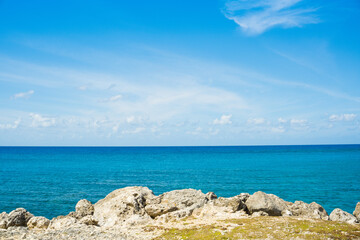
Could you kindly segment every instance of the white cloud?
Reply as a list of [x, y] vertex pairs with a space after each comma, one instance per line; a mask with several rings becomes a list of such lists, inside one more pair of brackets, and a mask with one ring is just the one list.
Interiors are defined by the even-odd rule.
[[355, 114], [342, 114], [338, 115], [334, 114], [329, 117], [329, 121], [352, 121], [358, 116]]
[[16, 129], [19, 125], [21, 121], [21, 119], [16, 119], [18, 120], [15, 120], [13, 124], [8, 123], [6, 124], [0, 124], [0, 129]]
[[138, 127], [132, 130], [125, 130], [121, 133], [126, 134], [137, 134], [142, 132], [146, 130], [144, 127]]
[[276, 133], [281, 133], [285, 132], [285, 128], [283, 126], [279, 126], [277, 127], [273, 127], [269, 130], [271, 130], [271, 132]]
[[287, 123], [288, 121], [287, 120], [282, 118], [278, 118], [278, 122], [281, 123]]
[[28, 98], [35, 93], [34, 90], [30, 90], [27, 92], [23, 92], [15, 94], [14, 94], [12, 98], [14, 99], [23, 98]]
[[32, 120], [31, 126], [34, 127], [49, 127], [55, 125], [56, 121], [56, 119], [54, 118], [50, 118], [41, 116], [40, 114], [30, 113], [30, 118], [31, 116]]
[[122, 95], [118, 94], [120, 95], [115, 95], [109, 98], [106, 98], [99, 101], [100, 102], [115, 102], [121, 99], [122, 99]]
[[213, 124], [217, 125], [221, 125], [232, 124], [231, 118], [232, 116], [231, 114], [229, 115], [223, 115], [219, 118], [221, 119], [215, 119], [213, 122]]
[[135, 117], [134, 116], [130, 116], [126, 118], [126, 122], [130, 124], [131, 123], [135, 122]]
[[262, 33], [271, 28], [278, 26], [285, 28], [300, 27], [306, 24], [312, 24], [320, 22], [312, 13], [316, 11], [316, 8], [304, 8], [298, 5], [303, 0], [237, 0], [235, 1], [231, 1], [226, 4], [225, 11], [225, 16], [239, 25], [244, 32], [250, 35], [257, 35]]
[[252, 124], [258, 125], [263, 124], [265, 123], [265, 119], [263, 118], [251, 118], [247, 120], [247, 123]]

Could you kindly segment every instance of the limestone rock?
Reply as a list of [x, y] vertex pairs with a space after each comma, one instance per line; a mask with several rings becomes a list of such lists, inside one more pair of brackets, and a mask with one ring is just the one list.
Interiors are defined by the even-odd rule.
[[50, 224], [48, 228], [51, 229], [59, 230], [68, 228], [73, 227], [73, 225], [77, 222], [76, 218], [68, 216], [59, 216], [55, 218], [53, 218], [50, 222]]
[[81, 219], [79, 222], [80, 224], [91, 225], [96, 225], [94, 226], [98, 225], [98, 221], [93, 217], [95, 216], [89, 215], [86, 216], [82, 218]]
[[251, 196], [250, 195], [249, 193], [242, 193], [238, 195], [237, 195], [243, 203], [246, 203], [247, 199]]
[[77, 203], [75, 208], [77, 217], [80, 218], [84, 217], [88, 215], [93, 215], [94, 213], [94, 207], [91, 202], [85, 199], [82, 199]]
[[259, 191], [249, 197], [246, 202], [246, 205], [251, 215], [255, 212], [262, 211], [267, 213], [271, 216], [281, 216], [282, 212], [287, 209], [287, 207], [286, 202], [282, 199], [272, 194], [267, 194], [263, 192]]
[[287, 204], [288, 208], [292, 213], [293, 216], [298, 216], [308, 218], [319, 219], [328, 220], [329, 218], [328, 214], [322, 206], [314, 202], [308, 204], [304, 202], [300, 201], [296, 201], [293, 203], [288, 202]]
[[225, 198], [221, 197], [213, 201], [214, 206], [222, 207], [226, 213], [227, 212], [233, 213], [240, 210], [244, 210], [246, 209], [246, 205], [242, 202], [241, 198], [239, 195], [234, 197], [229, 198]]
[[354, 211], [353, 214], [360, 222], [360, 202], [358, 202]]
[[202, 207], [205, 203], [209, 201], [209, 197], [213, 199], [216, 197], [212, 194], [207, 195], [203, 193], [199, 190], [189, 189], [185, 189], [183, 190], [176, 190], [164, 193], [150, 200], [145, 208], [146, 213], [150, 215], [153, 218], [157, 217], [164, 214], [177, 211], [176, 213], [167, 215], [176, 218], [180, 218], [191, 215], [192, 211], [196, 208]]
[[338, 208], [337, 208], [333, 210], [330, 215], [330, 219], [331, 221], [335, 221], [346, 222], [351, 224], [358, 223], [358, 222], [355, 216], [351, 215], [351, 214], [344, 211]]
[[254, 212], [251, 216], [253, 217], [268, 216], [270, 215], [266, 212], [262, 211], [256, 211], [258, 212]]
[[27, 223], [28, 228], [30, 229], [35, 228], [44, 229], [48, 228], [49, 224], [50, 224], [50, 220], [44, 217], [40, 216], [38, 217], [32, 217]]
[[9, 213], [7, 221], [7, 227], [16, 226], [22, 226], [26, 227], [27, 225], [28, 220], [34, 216], [24, 208], [18, 208]]
[[8, 214], [6, 212], [2, 212], [0, 215], [0, 229], [5, 229], [7, 228], [7, 224]]
[[107, 195], [104, 199], [99, 200], [94, 206], [94, 216], [98, 221], [99, 225], [109, 227], [121, 224], [133, 215], [146, 215], [145, 208], [146, 202], [155, 197], [152, 191], [145, 187], [127, 187], [120, 189], [116, 190]]

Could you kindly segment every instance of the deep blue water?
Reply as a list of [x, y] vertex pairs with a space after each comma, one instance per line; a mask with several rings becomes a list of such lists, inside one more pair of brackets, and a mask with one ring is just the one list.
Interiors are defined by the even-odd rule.
[[229, 197], [244, 192], [252, 193], [259, 190], [275, 194], [288, 201], [302, 200], [309, 203], [314, 201], [324, 206], [328, 213], [337, 207], [352, 213], [356, 204], [360, 199], [360, 145], [333, 145], [331, 146], [264, 146], [242, 147], [0, 147], [0, 212], [4, 211], [8, 212], [18, 207], [23, 207], [36, 215], [42, 215], [50, 218], [73, 211], [78, 200], [84, 198], [94, 202], [102, 198], [115, 189], [133, 185], [148, 186], [156, 195], [176, 189], [191, 188], [200, 189], [204, 192], [213, 191], [219, 196]]

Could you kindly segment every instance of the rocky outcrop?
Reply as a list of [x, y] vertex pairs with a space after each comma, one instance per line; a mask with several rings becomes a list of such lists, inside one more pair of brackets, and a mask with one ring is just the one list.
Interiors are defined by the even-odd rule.
[[211, 194], [207, 195], [203, 193], [199, 190], [189, 189], [185, 189], [183, 190], [176, 190], [162, 194], [156, 197], [149, 199], [146, 205], [145, 210], [150, 217], [155, 218], [164, 214], [181, 210], [181, 212], [177, 217], [183, 217], [191, 215], [192, 211], [197, 208], [199, 208], [209, 201], [209, 197], [213, 199], [214, 195]]
[[104, 199], [99, 200], [94, 206], [94, 218], [98, 221], [99, 225], [109, 227], [122, 224], [132, 216], [134, 215], [138, 215], [151, 218], [146, 214], [145, 209], [146, 202], [149, 201], [155, 197], [152, 191], [145, 187], [127, 187], [125, 188], [116, 190], [107, 195]]
[[[308, 204], [301, 201], [287, 202], [275, 195], [262, 192], [255, 192], [254, 194], [242, 193], [231, 198], [217, 197], [213, 191], [205, 194], [199, 190], [187, 189], [170, 191], [157, 196], [149, 189], [145, 187], [128, 187], [113, 191], [104, 198], [93, 204], [84, 198], [76, 204], [74, 211], [65, 216], [58, 216], [50, 220], [44, 217], [35, 217], [23, 208], [18, 208], [8, 214], [4, 212], [0, 214], [0, 239], [8, 238], [16, 239], [28, 236], [33, 239], [149, 239], [162, 233], [165, 225], [169, 228], [178, 227], [183, 227], [180, 223], [188, 220], [196, 226], [202, 224], [217, 224], [219, 220], [223, 220], [249, 218], [255, 221], [258, 217], [273, 216], [293, 217], [321, 221], [328, 220], [345, 222], [353, 224], [358, 222], [356, 217], [339, 209], [335, 209], [329, 216], [323, 207], [315, 202]], [[360, 208], [360, 203], [358, 203], [353, 215], [359, 216]]]
[[250, 214], [261, 211], [266, 213], [270, 216], [281, 216], [283, 211], [287, 210], [287, 205], [285, 201], [275, 195], [271, 194], [267, 194], [263, 192], [259, 191], [257, 192], [256, 192], [247, 199], [246, 203], [245, 203]]
[[75, 212], [77, 217], [80, 218], [84, 217], [88, 215], [93, 215], [94, 213], [94, 207], [91, 202], [85, 199], [82, 199], [76, 204], [75, 209], [76, 210]]
[[294, 203], [288, 202], [287, 203], [287, 207], [289, 211], [290, 211], [292, 216], [298, 216], [307, 218], [318, 219], [328, 220], [329, 218], [328, 214], [322, 206], [314, 202], [309, 204], [305, 203], [301, 201], [295, 201]]
[[353, 213], [353, 214], [358, 220], [360, 223], [360, 202], [358, 202]]
[[39, 229], [47, 229], [50, 223], [50, 220], [44, 217], [40, 216], [38, 217], [32, 217], [27, 223], [27, 227], [30, 229], [36, 228]]
[[337, 208], [333, 210], [330, 215], [330, 219], [331, 221], [335, 221], [346, 222], [351, 224], [358, 223], [358, 221], [355, 216], [354, 216], [349, 213], [342, 210], [338, 208]]
[[0, 215], [0, 229], [5, 229], [7, 228], [7, 224], [8, 214], [6, 212], [2, 212]]
[[17, 209], [10, 212], [7, 218], [7, 228], [14, 226], [22, 226], [26, 227], [27, 226], [27, 222], [33, 217], [33, 215], [23, 208], [17, 208]]

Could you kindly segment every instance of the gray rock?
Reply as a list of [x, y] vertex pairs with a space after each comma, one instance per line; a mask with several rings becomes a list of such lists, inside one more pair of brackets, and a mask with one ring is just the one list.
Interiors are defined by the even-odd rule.
[[247, 199], [251, 196], [250, 195], [249, 193], [242, 193], [238, 195], [237, 195], [243, 203], [246, 203]]
[[81, 219], [79, 222], [80, 224], [91, 225], [96, 225], [94, 226], [98, 225], [98, 221], [93, 217], [95, 216], [89, 215], [86, 216], [82, 218]]
[[354, 211], [353, 214], [360, 222], [360, 202], [358, 202]]
[[191, 215], [192, 211], [196, 208], [202, 207], [205, 203], [209, 201], [209, 198], [215, 199], [213, 194], [206, 195], [199, 190], [189, 189], [185, 189], [183, 190], [176, 190], [162, 194], [154, 198], [149, 200], [145, 208], [146, 213], [150, 215], [153, 218], [157, 217], [164, 214], [172, 212], [180, 211], [171, 215], [176, 218], [180, 218]]
[[342, 210], [338, 208], [337, 208], [333, 210], [330, 215], [330, 219], [331, 221], [335, 221], [346, 222], [351, 224], [358, 223], [358, 221], [355, 216], [354, 216], [349, 213]]
[[246, 205], [242, 202], [241, 198], [239, 195], [234, 197], [229, 198], [225, 198], [221, 197], [213, 201], [214, 206], [221, 207], [223, 207], [227, 213], [228, 212], [233, 213], [240, 210], [244, 210], [246, 209]]
[[9, 213], [7, 221], [7, 227], [18, 226], [22, 226], [26, 227], [27, 226], [27, 222], [33, 217], [33, 215], [23, 208], [18, 208]]
[[268, 216], [270, 215], [266, 212], [262, 211], [258, 211], [256, 212], [255, 212], [250, 216], [255, 217]]
[[99, 200], [94, 206], [94, 216], [96, 220], [98, 220], [99, 225], [109, 227], [116, 225], [120, 225], [129, 218], [134, 215], [146, 215], [145, 206], [147, 202], [151, 199], [155, 197], [152, 191], [145, 187], [128, 187], [116, 190], [107, 195], [104, 199]]
[[6, 212], [2, 212], [0, 215], [0, 229], [6, 229], [7, 227], [8, 214]]
[[38, 217], [32, 217], [27, 223], [28, 228], [30, 229], [35, 228], [40, 229], [44, 229], [48, 228], [49, 224], [50, 224], [50, 220], [44, 217], [40, 216]]
[[314, 202], [310, 204], [300, 201], [295, 201], [294, 203], [288, 202], [287, 201], [287, 206], [290, 211], [291, 211], [293, 216], [297, 216], [301, 217], [317, 219], [329, 220], [329, 217], [327, 213], [324, 208], [320, 205]]
[[94, 213], [94, 207], [91, 202], [85, 199], [82, 199], [77, 203], [75, 208], [77, 217], [80, 218], [81, 218], [88, 215], [93, 215]]
[[60, 230], [69, 228], [75, 226], [73, 225], [77, 222], [76, 218], [68, 216], [59, 216], [55, 218], [53, 218], [50, 222], [50, 223], [48, 227], [50, 229]]
[[271, 216], [281, 216], [283, 211], [287, 209], [287, 207], [286, 202], [282, 199], [272, 194], [267, 194], [263, 192], [259, 191], [250, 196], [245, 203], [247, 207], [250, 214], [261, 211], [268, 213]]

